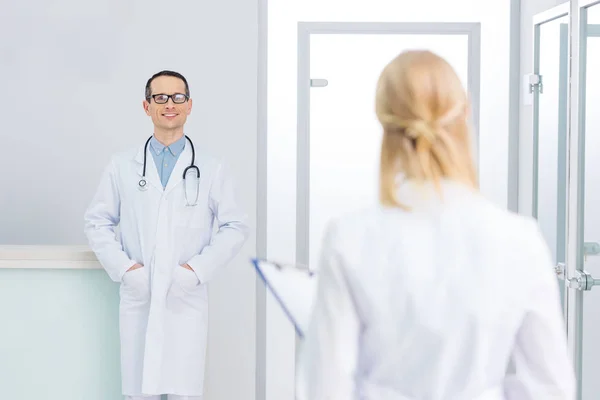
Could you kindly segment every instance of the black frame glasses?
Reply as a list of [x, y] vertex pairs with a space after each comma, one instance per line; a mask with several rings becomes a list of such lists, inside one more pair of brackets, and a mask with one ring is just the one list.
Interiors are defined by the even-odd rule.
[[[174, 104], [182, 104], [188, 101], [189, 97], [188, 95], [181, 93], [175, 93], [171, 95], [163, 94], [155, 94], [151, 95], [151, 97], [157, 105], [158, 104], [167, 104], [170, 98]], [[157, 101], [157, 97], [158, 97], [161, 96], [165, 98], [165, 100]], [[175, 96], [181, 96], [182, 100], [177, 99], [179, 100], [176, 101]]]

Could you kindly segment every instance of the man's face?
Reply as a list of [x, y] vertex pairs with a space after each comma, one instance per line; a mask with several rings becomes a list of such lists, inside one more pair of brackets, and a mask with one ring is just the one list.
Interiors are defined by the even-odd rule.
[[185, 95], [185, 84], [181, 79], [170, 76], [159, 76], [151, 82], [151, 93], [153, 97], [148, 101], [144, 101], [144, 107], [146, 114], [151, 117], [155, 128], [166, 130], [174, 130], [181, 129], [187, 120], [187, 116], [191, 113], [192, 105], [192, 100], [190, 99], [180, 104], [176, 104], [171, 97], [163, 104], [157, 103], [157, 99], [160, 103], [161, 99], [155, 95]]

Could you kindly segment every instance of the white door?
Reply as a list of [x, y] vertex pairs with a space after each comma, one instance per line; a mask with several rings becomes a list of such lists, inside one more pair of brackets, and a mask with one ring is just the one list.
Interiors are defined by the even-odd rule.
[[600, 113], [600, 97], [598, 89], [600, 85], [600, 7], [599, 0], [571, 1], [571, 50], [572, 63], [570, 95], [571, 115], [569, 122], [568, 165], [568, 193], [566, 278], [567, 332], [578, 379], [579, 399], [588, 400], [599, 398], [600, 382], [597, 375], [600, 370], [600, 319], [600, 289], [593, 287], [600, 284], [600, 241]]
[[324, 227], [330, 218], [378, 201], [378, 176], [381, 130], [374, 112], [376, 82], [384, 66], [404, 49], [427, 49], [435, 52], [448, 60], [457, 72], [473, 99], [474, 126], [478, 127], [479, 93], [479, 24], [421, 23], [301, 23], [299, 31], [298, 136], [297, 262], [316, 267]]
[[[600, 87], [600, 31], [600, 6], [594, 6], [598, 1], [588, 2], [573, 6], [575, 14], [571, 13], [568, 2], [534, 17], [534, 76], [539, 83], [531, 86], [534, 97], [534, 174], [533, 212], [552, 251], [563, 299], [569, 344], [578, 381], [578, 399], [596, 399], [600, 390], [597, 374], [600, 369], [600, 343], [596, 340], [600, 335], [600, 320], [597, 316], [600, 306], [600, 291], [591, 289], [600, 282], [593, 278], [600, 275], [600, 163], [600, 119], [597, 110], [600, 106], [600, 97], [594, 89]], [[581, 32], [569, 46], [569, 31]], [[572, 70], [568, 70], [569, 51], [573, 59]], [[574, 24], [569, 19], [577, 16]]]

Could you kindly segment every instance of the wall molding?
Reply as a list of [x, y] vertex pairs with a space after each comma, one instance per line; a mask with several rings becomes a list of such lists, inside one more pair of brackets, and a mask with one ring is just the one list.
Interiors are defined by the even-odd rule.
[[71, 246], [49, 245], [0, 245], [0, 269], [103, 269], [95, 255], [88, 246]]

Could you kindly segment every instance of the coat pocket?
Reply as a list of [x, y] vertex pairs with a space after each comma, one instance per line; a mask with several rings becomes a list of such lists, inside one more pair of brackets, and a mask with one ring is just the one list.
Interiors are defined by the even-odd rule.
[[167, 307], [179, 314], [186, 314], [190, 316], [196, 315], [197, 312], [202, 312], [206, 311], [207, 303], [207, 292], [205, 284], [201, 284], [194, 271], [189, 270], [181, 266], [177, 265], [173, 271], [173, 275], [172, 281], [167, 298]]
[[150, 285], [149, 280], [148, 269], [146, 266], [127, 272], [123, 276], [120, 290], [121, 304], [134, 304], [145, 303], [149, 301], [150, 297]]
[[200, 283], [200, 282], [194, 271], [192, 271], [184, 267], [177, 265], [173, 272], [173, 283], [178, 286], [185, 291], [193, 291]]
[[211, 211], [206, 204], [199, 203], [195, 206], [182, 206], [177, 208], [174, 215], [174, 226], [179, 229], [190, 230], [206, 229], [209, 225], [212, 215]]

